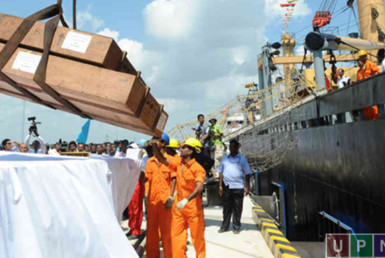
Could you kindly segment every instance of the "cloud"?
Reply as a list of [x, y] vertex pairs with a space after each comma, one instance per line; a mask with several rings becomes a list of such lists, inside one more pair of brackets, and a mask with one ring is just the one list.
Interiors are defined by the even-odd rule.
[[198, 16], [199, 6], [202, 1], [184, 0], [156, 0], [146, 6], [144, 10], [146, 32], [152, 36], [161, 39], [166, 39], [170, 40], [188, 38], [193, 30], [194, 26], [197, 21], [196, 17]]
[[303, 56], [305, 54], [305, 50], [304, 45], [300, 45], [296, 47], [295, 51], [295, 55], [298, 56]]
[[128, 39], [122, 39], [117, 42], [119, 46], [122, 50], [127, 52], [127, 56], [130, 61], [140, 67], [142, 63], [145, 55], [143, 48], [143, 44], [137, 41], [132, 40]]
[[[265, 0], [265, 11], [266, 17], [267, 15], [270, 20], [275, 20], [278, 18], [283, 18], [287, 12], [286, 8], [282, 8], [279, 4], [286, 3], [288, 2], [285, 0]], [[310, 8], [305, 2], [305, 0], [297, 0], [295, 8], [294, 6], [294, 10], [292, 18], [296, 19], [295, 18], [308, 15], [312, 12]]]
[[[189, 106], [193, 103], [187, 103], [183, 100], [178, 98], [158, 98], [158, 101], [162, 103], [164, 103], [165, 106], [164, 107], [166, 111], [170, 114], [177, 113], [175, 112], [181, 111], [180, 108], [182, 105], [185, 109], [189, 109], [193, 107]], [[183, 122], [185, 121], [180, 121]]]
[[110, 30], [109, 28], [104, 28], [103, 30], [98, 32], [97, 34], [104, 36], [113, 38], [116, 42], [118, 40], [120, 33], [117, 31]]
[[[227, 1], [205, 0], [155, 0], [146, 6], [143, 12], [143, 18], [147, 35], [146, 44], [127, 38], [121, 38], [115, 37], [120, 47], [125, 50], [130, 61], [137, 69], [142, 71], [143, 78], [150, 87], [153, 94], [165, 107], [170, 116], [167, 128], [170, 129], [173, 125], [188, 122], [196, 119], [196, 113], [210, 113], [239, 94], [246, 94], [243, 86], [251, 81], [257, 81], [257, 53], [262, 45], [266, 40], [264, 33], [265, 18], [263, 13], [255, 17], [255, 10], [263, 10], [263, 3], [252, 0]], [[119, 35], [106, 27], [101, 33], [111, 36]]]
[[151, 90], [164, 104], [170, 115], [168, 127], [196, 119], [196, 113], [210, 113], [232, 99], [238, 94], [246, 94], [243, 86], [251, 81], [257, 81], [257, 53], [266, 39], [264, 35], [265, 17], [263, 13], [256, 16], [255, 12], [264, 8], [263, 2], [250, 0], [229, 1], [201, 0], [156, 0], [146, 6], [143, 14], [145, 29], [149, 38], [139, 52], [143, 58], [140, 63], [133, 62], [133, 64], [143, 71], [143, 77], [146, 82], [150, 82]]
[[95, 32], [99, 29], [105, 25], [105, 22], [101, 19], [94, 16], [88, 11], [79, 11], [81, 12], [77, 12], [77, 25], [78, 29], [84, 29], [84, 27], [89, 26], [91, 26], [91, 31], [94, 32]]

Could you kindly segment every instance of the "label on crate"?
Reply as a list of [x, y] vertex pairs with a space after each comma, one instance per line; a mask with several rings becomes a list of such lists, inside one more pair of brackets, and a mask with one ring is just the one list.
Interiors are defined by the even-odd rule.
[[71, 31], [67, 33], [67, 34], [62, 45], [62, 48], [82, 53], [85, 54], [92, 38], [92, 36]]
[[164, 127], [165, 127], [166, 121], [167, 118], [166, 113], [162, 112], [162, 113], [159, 119], [156, 129], [162, 131], [163, 131]]
[[17, 56], [12, 66], [12, 69], [21, 71], [33, 74], [35, 73], [41, 59], [41, 56], [39, 55], [34, 54], [22, 51], [20, 51]]

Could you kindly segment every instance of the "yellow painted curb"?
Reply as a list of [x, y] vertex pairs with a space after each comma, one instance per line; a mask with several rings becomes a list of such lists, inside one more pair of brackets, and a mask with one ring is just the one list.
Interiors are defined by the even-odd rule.
[[284, 242], [290, 243], [285, 237], [275, 236], [271, 236], [268, 243], [270, 249], [274, 248], [273, 247], [274, 240], [276, 240]]
[[263, 237], [267, 240], [265, 241], [267, 241], [269, 237], [269, 233], [273, 233], [282, 235], [284, 237], [283, 233], [278, 229], [273, 229], [270, 228], [266, 229], [263, 231], [262, 232]]
[[282, 249], [288, 250], [290, 251], [297, 252], [297, 250], [290, 245], [276, 244], [274, 247], [274, 255], [278, 257], [278, 256]]
[[279, 229], [275, 223], [267, 213], [265, 212], [261, 206], [258, 205], [252, 208], [253, 218], [260, 230], [262, 235], [273, 254], [275, 258], [298, 258], [302, 257], [298, 254], [296, 248], [292, 247], [290, 242]]
[[281, 258], [299, 258], [300, 256], [294, 254], [284, 253], [281, 255]]
[[265, 230], [264, 229], [264, 228], [269, 227], [273, 227], [277, 229], [279, 228], [274, 224], [276, 223], [266, 222], [262, 222], [261, 225], [261, 231]]

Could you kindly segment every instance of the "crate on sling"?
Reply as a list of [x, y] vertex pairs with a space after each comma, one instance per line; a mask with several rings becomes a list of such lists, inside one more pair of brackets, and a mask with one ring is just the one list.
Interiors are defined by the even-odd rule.
[[[139, 74], [135, 75], [112, 70], [89, 64], [89, 63], [50, 54], [46, 71], [46, 83], [64, 98], [73, 104], [87, 115], [98, 120], [140, 132], [153, 135], [155, 134], [160, 135], [159, 130], [163, 130], [164, 126], [158, 126], [158, 121], [161, 115], [166, 113], [161, 111], [161, 106], [149, 92], [149, 89], [141, 78]], [[37, 65], [39, 64], [42, 53], [39, 51], [33, 51], [27, 48], [19, 47], [8, 61], [2, 72], [18, 84], [26, 89], [42, 100], [54, 107], [65, 111], [69, 110], [43, 91], [39, 85], [33, 80]], [[14, 93], [21, 93], [8, 84], [8, 88], [3, 93], [13, 93], [13, 96], [20, 96]], [[0, 42], [0, 52], [3, 48], [4, 44]]]

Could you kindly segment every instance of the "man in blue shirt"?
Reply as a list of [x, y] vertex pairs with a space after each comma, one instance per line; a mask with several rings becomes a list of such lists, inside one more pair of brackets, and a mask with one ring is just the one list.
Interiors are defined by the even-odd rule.
[[220, 164], [217, 169], [219, 173], [219, 195], [222, 196], [223, 202], [223, 220], [221, 228], [218, 232], [221, 233], [229, 230], [231, 215], [233, 218], [233, 232], [238, 235], [242, 226], [240, 221], [243, 208], [243, 197], [249, 194], [249, 189], [250, 175], [253, 173], [246, 158], [239, 153], [240, 143], [235, 140], [230, 140], [230, 155], [224, 156], [222, 159]]

